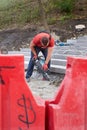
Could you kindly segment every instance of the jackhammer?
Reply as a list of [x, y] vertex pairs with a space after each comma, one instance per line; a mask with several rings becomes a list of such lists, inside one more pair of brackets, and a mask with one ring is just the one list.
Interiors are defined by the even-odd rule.
[[51, 78], [48, 73], [52, 74], [51, 73], [49, 69], [47, 70], [49, 71], [44, 71], [42, 67], [42, 65], [43, 65], [45, 60], [41, 57], [39, 57], [35, 60], [36, 59], [33, 59], [34, 63], [37, 68], [37, 71], [42, 74], [43, 78], [48, 81], [49, 81], [50, 86], [51, 84], [55, 84], [57, 81], [58, 84], [62, 81], [63, 77], [63, 75], [61, 79], [61, 76], [59, 76], [57, 75], [54, 80], [53, 76], [52, 78]]
[[49, 75], [48, 75], [47, 71], [44, 71], [42, 67], [42, 63], [40, 62], [43, 62], [43, 58], [42, 60], [41, 57], [36, 58], [38, 59], [33, 59], [33, 61], [35, 65], [36, 66], [39, 73], [41, 73], [44, 79], [49, 81], [50, 79]]

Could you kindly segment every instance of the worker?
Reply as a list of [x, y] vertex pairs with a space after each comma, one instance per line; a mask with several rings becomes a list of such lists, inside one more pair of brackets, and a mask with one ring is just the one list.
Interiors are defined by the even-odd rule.
[[32, 75], [34, 67], [34, 63], [32, 59], [35, 59], [35, 61], [38, 57], [39, 52], [43, 52], [42, 53], [45, 59], [45, 61], [42, 67], [44, 71], [48, 70], [49, 67], [50, 69], [50, 63], [51, 57], [54, 47], [54, 39], [50, 34], [45, 32], [42, 32], [35, 35], [35, 36], [30, 43], [31, 55], [31, 56], [28, 66], [26, 76], [27, 83], [28, 82], [30, 81], [30, 78]]

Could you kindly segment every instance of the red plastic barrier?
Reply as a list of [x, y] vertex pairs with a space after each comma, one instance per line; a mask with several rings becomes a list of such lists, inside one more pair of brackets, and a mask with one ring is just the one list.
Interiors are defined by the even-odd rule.
[[[1, 83], [0, 89], [2, 89], [2, 96], [0, 96], [0, 111], [2, 108], [2, 118], [0, 118], [0, 125], [1, 130], [45, 130], [45, 105], [44, 101], [40, 98], [38, 99], [32, 95], [32, 93], [27, 84], [24, 77], [25, 77], [24, 70], [24, 57], [22, 56], [7, 56], [1, 55], [0, 58], [1, 79], [2, 82]], [[1, 104], [1, 97], [2, 99], [2, 107]], [[0, 113], [1, 115], [1, 111]], [[2, 121], [2, 125], [1, 124]], [[2, 126], [2, 129], [1, 127]]]
[[87, 130], [87, 85], [85, 88], [85, 130]]
[[48, 124], [46, 128], [48, 128], [45, 130], [87, 130], [87, 59], [83, 59], [79, 58], [68, 57], [67, 65], [66, 74], [62, 83], [60, 87], [60, 89], [57, 94], [54, 101], [48, 102], [47, 107], [47, 113], [48, 111], [47, 120], [47, 124]]
[[[1, 108], [2, 108], [1, 95], [1, 86], [2, 88], [1, 83], [1, 76], [0, 78], [0, 130], [2, 130], [2, 109]], [[0, 73], [1, 73], [1, 72], [0, 71]]]

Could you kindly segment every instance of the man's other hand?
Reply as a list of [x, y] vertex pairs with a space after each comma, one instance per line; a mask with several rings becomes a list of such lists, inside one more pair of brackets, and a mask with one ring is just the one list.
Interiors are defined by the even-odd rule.
[[48, 65], [46, 64], [45, 63], [42, 67], [44, 71], [48, 70]]

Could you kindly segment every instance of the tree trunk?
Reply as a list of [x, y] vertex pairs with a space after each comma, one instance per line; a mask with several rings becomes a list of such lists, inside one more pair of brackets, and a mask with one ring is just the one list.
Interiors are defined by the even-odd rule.
[[45, 30], [49, 31], [49, 29], [46, 18], [46, 15], [44, 10], [43, 5], [41, 0], [38, 0], [39, 10], [40, 15], [43, 26], [44, 26]]

